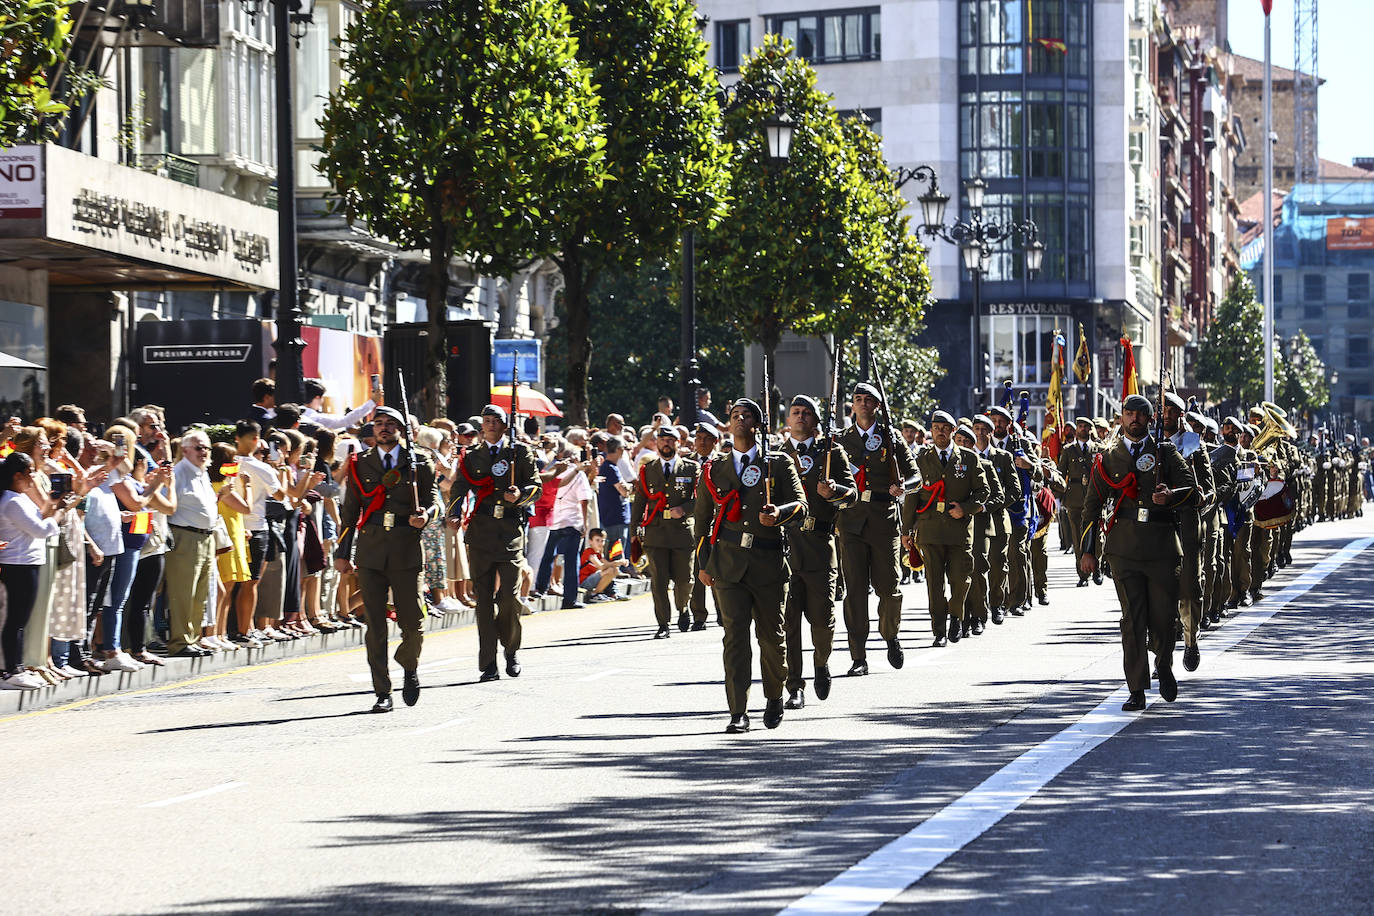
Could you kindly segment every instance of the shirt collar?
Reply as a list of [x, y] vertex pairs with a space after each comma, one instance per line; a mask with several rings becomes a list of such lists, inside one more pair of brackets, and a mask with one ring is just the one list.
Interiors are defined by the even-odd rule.
[[758, 448], [756, 444], [746, 452], [742, 452], [737, 449], [732, 449], [734, 460], [737, 465], [750, 463], [754, 461], [757, 455]]
[[799, 449], [802, 447], [810, 447], [815, 441], [815, 435], [812, 436], [800, 441], [789, 435], [789, 439], [794, 449]]

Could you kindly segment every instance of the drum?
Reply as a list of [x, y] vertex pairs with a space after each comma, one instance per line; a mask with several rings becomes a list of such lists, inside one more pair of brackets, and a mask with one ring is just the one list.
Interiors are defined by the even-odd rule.
[[1295, 512], [1296, 502], [1283, 480], [1270, 479], [1264, 493], [1273, 493], [1264, 496], [1255, 504], [1253, 514], [1255, 526], [1266, 529], [1277, 528], [1292, 519]]

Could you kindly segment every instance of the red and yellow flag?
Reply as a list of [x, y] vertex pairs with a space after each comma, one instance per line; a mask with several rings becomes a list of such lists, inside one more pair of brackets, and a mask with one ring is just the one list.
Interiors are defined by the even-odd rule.
[[1132, 343], [1129, 337], [1123, 335], [1120, 339], [1120, 343], [1123, 348], [1122, 401], [1129, 395], [1139, 394], [1139, 387], [1137, 367]]
[[607, 554], [608, 560], [614, 561], [622, 558], [624, 553], [622, 541], [617, 539], [612, 542]]
[[130, 523], [130, 535], [145, 535], [150, 533], [151, 527], [151, 512], [145, 510], [136, 513]]
[[1087, 382], [1091, 376], [1092, 366], [1091, 358], [1084, 328], [1080, 324], [1080, 342], [1076, 353], [1073, 371], [1079, 385]]
[[1067, 54], [1067, 45], [1063, 40], [1051, 38], [1035, 38], [1035, 42], [1039, 44], [1049, 52]]

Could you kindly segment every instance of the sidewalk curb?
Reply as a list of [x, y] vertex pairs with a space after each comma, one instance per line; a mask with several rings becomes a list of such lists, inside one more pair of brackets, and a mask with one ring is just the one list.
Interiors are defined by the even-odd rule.
[[[30, 691], [0, 691], [0, 718], [74, 702], [167, 685], [211, 674], [363, 647], [366, 629], [351, 629], [285, 642], [274, 642], [260, 649], [242, 648], [236, 652], [220, 653], [196, 659], [164, 659], [164, 667], [149, 666], [134, 672], [122, 672], [78, 678]], [[426, 633], [435, 633], [470, 626], [475, 622], [475, 610], [464, 607], [441, 618], [427, 618]], [[540, 600], [527, 602], [539, 613], [561, 609], [561, 597], [546, 596]], [[648, 592], [648, 580], [624, 581], [626, 595], [635, 596]], [[389, 638], [399, 637], [399, 631], [393, 622], [389, 627]]]

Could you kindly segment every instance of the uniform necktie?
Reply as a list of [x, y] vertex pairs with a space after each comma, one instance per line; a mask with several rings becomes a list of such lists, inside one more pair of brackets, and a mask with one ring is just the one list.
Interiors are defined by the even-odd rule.
[[940, 459], [942, 466], [947, 466], [948, 462], [949, 454], [947, 450], [942, 450], [940, 453]]
[[809, 447], [808, 443], [800, 443], [797, 449], [799, 455], [804, 456], [807, 454]]
[[385, 453], [383, 459], [383, 463], [384, 471], [388, 471], [392, 469], [393, 463], [391, 453]]
[[1133, 463], [1139, 459], [1140, 453], [1143, 446], [1143, 442], [1133, 443], [1131, 449], [1132, 459]]

